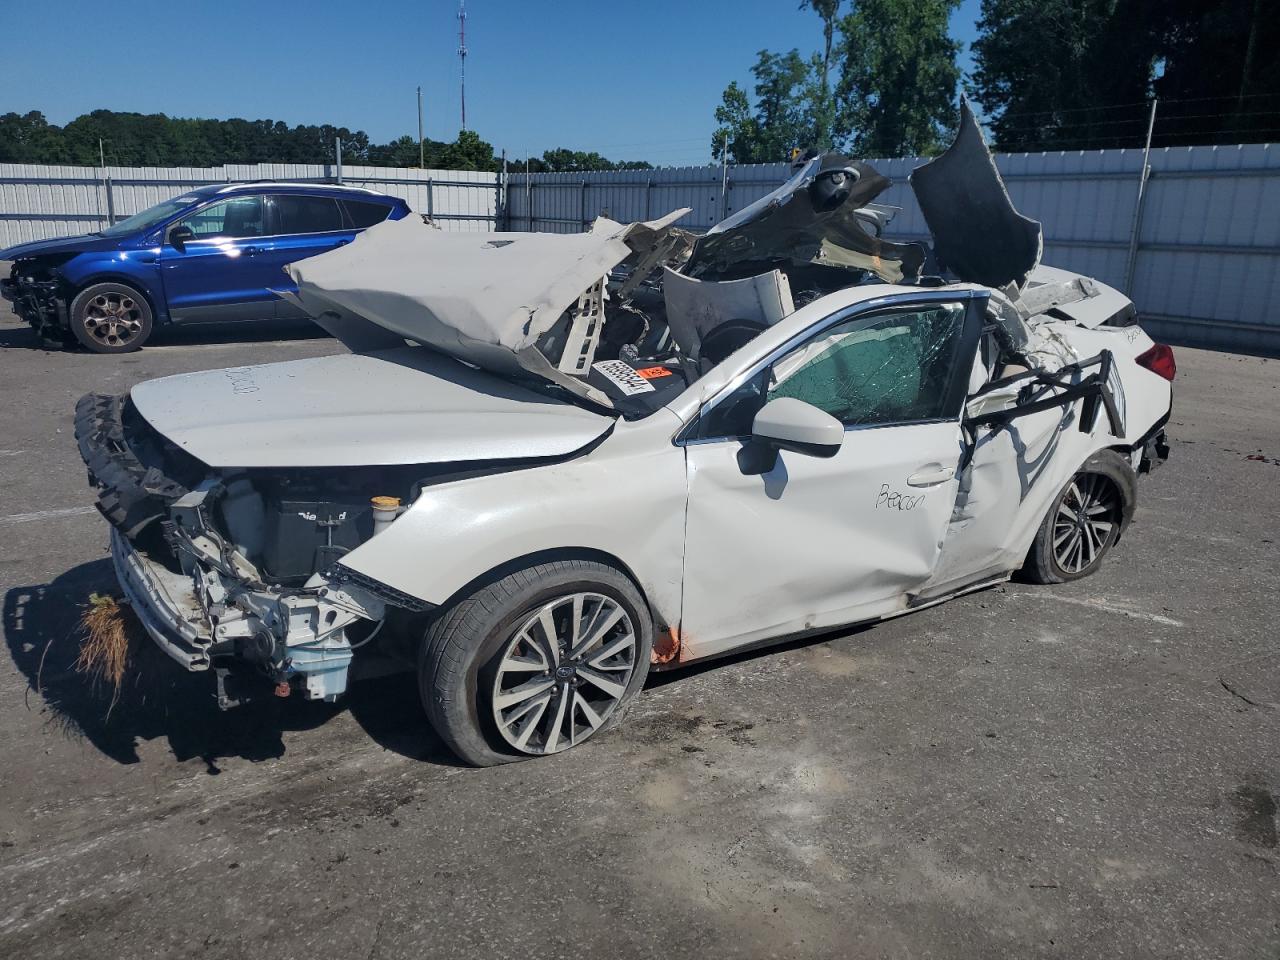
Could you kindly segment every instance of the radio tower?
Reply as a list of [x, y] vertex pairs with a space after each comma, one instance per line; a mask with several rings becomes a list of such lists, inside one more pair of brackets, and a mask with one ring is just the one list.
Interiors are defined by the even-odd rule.
[[459, 24], [459, 39], [458, 54], [460, 61], [460, 91], [461, 113], [461, 129], [467, 129], [466, 116], [465, 85], [465, 60], [468, 52], [465, 41], [465, 22], [466, 18], [465, 5], [465, 0], [459, 0], [459, 10], [457, 16]]

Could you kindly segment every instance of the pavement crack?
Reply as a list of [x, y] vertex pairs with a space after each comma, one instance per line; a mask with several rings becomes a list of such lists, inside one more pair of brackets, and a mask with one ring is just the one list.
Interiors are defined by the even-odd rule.
[[1219, 676], [1220, 685], [1229, 693], [1247, 704], [1264, 709], [1270, 709], [1273, 705], [1269, 703], [1254, 700], [1242, 693], [1231, 683], [1226, 678]]

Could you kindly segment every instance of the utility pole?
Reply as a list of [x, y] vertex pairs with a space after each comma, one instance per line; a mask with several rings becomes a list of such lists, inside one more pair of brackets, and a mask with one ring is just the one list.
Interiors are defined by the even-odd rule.
[[460, 0], [457, 17], [459, 22], [459, 41], [458, 54], [460, 61], [460, 92], [461, 114], [461, 130], [467, 130], [465, 92], [465, 60], [468, 52], [465, 41], [465, 22], [466, 18], [465, 5], [465, 0]]
[[417, 88], [418, 133], [419, 135], [419, 149], [420, 158], [419, 168], [425, 168], [424, 155], [423, 109], [422, 106], [422, 93], [420, 84]]

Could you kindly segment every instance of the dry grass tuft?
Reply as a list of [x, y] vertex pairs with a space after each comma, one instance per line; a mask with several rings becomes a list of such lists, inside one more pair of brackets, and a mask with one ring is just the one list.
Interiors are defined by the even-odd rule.
[[124, 610], [114, 597], [94, 593], [90, 597], [88, 606], [81, 618], [81, 627], [84, 635], [78, 656], [74, 665], [75, 670], [90, 677], [95, 685], [106, 683], [112, 686], [112, 696], [108, 716], [118, 701], [125, 672], [129, 661], [131, 644], [129, 627]]

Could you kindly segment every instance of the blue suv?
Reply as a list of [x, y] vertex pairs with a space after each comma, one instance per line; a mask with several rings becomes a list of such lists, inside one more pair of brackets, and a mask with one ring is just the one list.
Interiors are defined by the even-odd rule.
[[158, 324], [302, 317], [300, 310], [271, 291], [295, 289], [283, 266], [346, 244], [365, 228], [388, 219], [401, 219], [411, 212], [405, 201], [364, 189], [332, 185], [262, 182], [202, 187], [149, 208], [95, 234], [30, 242], [0, 250], [0, 260], [14, 261], [9, 278], [0, 279], [0, 295], [13, 302], [15, 312], [32, 326], [47, 346], [79, 344], [97, 353], [122, 353], [140, 348]]

